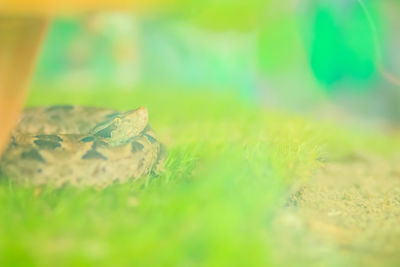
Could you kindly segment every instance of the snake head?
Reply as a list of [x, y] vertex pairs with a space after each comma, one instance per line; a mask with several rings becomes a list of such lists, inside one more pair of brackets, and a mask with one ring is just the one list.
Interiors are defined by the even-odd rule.
[[140, 134], [144, 130], [148, 123], [148, 112], [146, 108], [140, 106], [140, 108], [133, 110], [121, 113], [96, 125], [90, 132], [90, 136], [91, 135], [98, 138], [104, 138], [111, 146], [116, 146], [124, 144], [129, 141], [134, 137]]

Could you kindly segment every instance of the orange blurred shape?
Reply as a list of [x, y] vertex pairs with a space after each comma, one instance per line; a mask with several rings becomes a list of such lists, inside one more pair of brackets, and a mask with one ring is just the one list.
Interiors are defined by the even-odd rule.
[[26, 14], [24, 15], [35, 14], [51, 15], [54, 14], [68, 14], [80, 12], [91, 11], [113, 10], [136, 11], [134, 12], [157, 8], [161, 8], [169, 6], [178, 0], [58, 0], [0, 0], [0, 14]]

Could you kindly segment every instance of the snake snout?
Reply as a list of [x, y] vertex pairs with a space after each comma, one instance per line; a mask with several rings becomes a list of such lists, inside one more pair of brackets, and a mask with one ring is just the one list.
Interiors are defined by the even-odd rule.
[[142, 117], [146, 119], [147, 121], [148, 117], [148, 112], [146, 108], [144, 107], [139, 107], [136, 111], [140, 117]]

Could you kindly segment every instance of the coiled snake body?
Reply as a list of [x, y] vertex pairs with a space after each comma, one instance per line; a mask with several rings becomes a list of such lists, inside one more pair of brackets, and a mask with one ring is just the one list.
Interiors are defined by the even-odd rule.
[[66, 184], [82, 186], [96, 186], [103, 187], [116, 182], [123, 182], [152, 173], [159, 173], [162, 169], [166, 154], [165, 148], [156, 138], [151, 128], [148, 124], [148, 114], [145, 108], [122, 112], [108, 109], [77, 106], [52, 106], [48, 107], [33, 108], [25, 110], [18, 125], [14, 131], [8, 147], [0, 159], [0, 172], [11, 179], [24, 184], [60, 186]]

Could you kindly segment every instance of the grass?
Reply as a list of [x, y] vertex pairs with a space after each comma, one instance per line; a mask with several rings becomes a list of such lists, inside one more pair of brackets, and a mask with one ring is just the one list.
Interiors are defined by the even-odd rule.
[[[347, 157], [360, 152], [388, 155], [395, 152], [400, 147], [399, 142], [375, 133], [354, 132], [332, 125], [312, 122], [303, 118], [262, 109], [241, 101], [234, 96], [219, 95], [209, 92], [195, 93], [173, 90], [146, 90], [131, 92], [104, 90], [95, 93], [55, 92], [48, 90], [33, 90], [27, 105], [74, 104], [105, 106], [120, 109], [129, 109], [145, 105], [150, 111], [150, 121], [158, 136], [167, 145], [169, 153], [165, 173], [158, 177], [148, 177], [122, 185], [114, 185], [102, 191], [91, 189], [64, 188], [57, 190], [46, 189], [38, 194], [34, 188], [23, 188], [3, 178], [0, 188], [0, 266], [110, 266], [123, 265], [152, 266], [156, 265], [177, 266], [265, 266], [277, 264], [281, 260], [276, 254], [285, 255], [285, 246], [277, 247], [273, 227], [277, 214], [285, 204], [292, 189], [304, 184], [319, 170], [323, 161]], [[332, 259], [340, 256], [333, 252]]]

